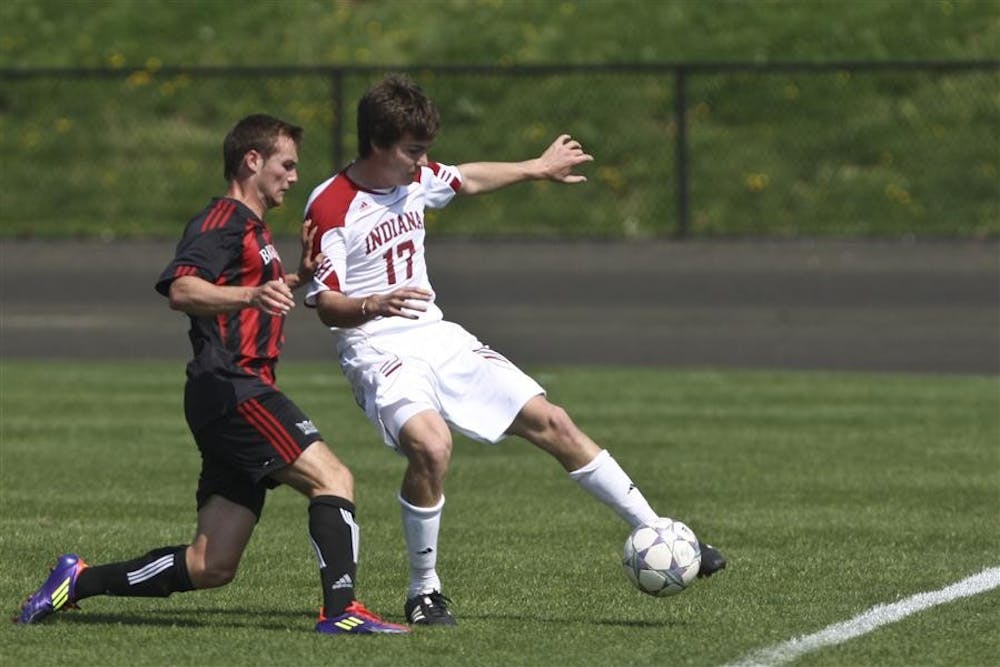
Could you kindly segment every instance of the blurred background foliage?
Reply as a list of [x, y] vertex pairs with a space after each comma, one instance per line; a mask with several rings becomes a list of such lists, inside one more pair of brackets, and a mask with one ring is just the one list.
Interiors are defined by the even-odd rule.
[[[387, 70], [407, 69], [441, 107], [444, 128], [430, 156], [443, 162], [523, 159], [536, 155], [561, 131], [578, 136], [597, 159], [583, 169], [590, 182], [580, 188], [533, 182], [482, 198], [462, 199], [428, 221], [440, 234], [641, 237], [673, 235], [677, 230], [675, 80], [669, 63], [779, 63], [997, 59], [1000, 54], [1000, 4], [992, 0], [947, 0], [569, 1], [451, 0], [342, 2], [124, 1], [9, 0], [0, 6], [0, 67], [7, 69], [0, 95], [0, 144], [4, 182], [0, 221], [3, 236], [175, 237], [188, 217], [223, 188], [220, 141], [235, 119], [258, 110], [280, 115], [307, 128], [298, 187], [271, 220], [278, 233], [293, 234], [309, 190], [355, 154], [353, 105], [365, 87]], [[925, 236], [996, 237], [1000, 232], [1000, 75], [997, 70], [871, 70], [842, 67], [821, 71], [695, 69], [686, 77], [692, 236]], [[101, 76], [58, 71], [34, 78], [16, 74], [24, 70], [98, 67]], [[525, 72], [519, 67], [572, 64], [580, 68]], [[238, 67], [272, 67], [266, 72], [191, 69]], [[324, 69], [312, 66], [348, 68], [337, 81]]]

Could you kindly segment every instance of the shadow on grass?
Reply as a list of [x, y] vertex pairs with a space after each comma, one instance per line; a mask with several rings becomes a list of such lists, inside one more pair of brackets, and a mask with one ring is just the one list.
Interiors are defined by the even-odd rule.
[[178, 609], [144, 609], [133, 612], [118, 613], [95, 612], [84, 610], [69, 610], [58, 615], [55, 622], [73, 625], [111, 625], [195, 628], [221, 628], [285, 631], [301, 627], [312, 631], [317, 613], [312, 611], [224, 609], [197, 607]]
[[[55, 622], [73, 625], [110, 625], [194, 628], [223, 628], [286, 631], [300, 627], [311, 630], [316, 618], [316, 612], [312, 610], [291, 611], [285, 610], [256, 610], [191, 607], [170, 609], [146, 609], [123, 613], [106, 613], [81, 610], [68, 610], [45, 623]], [[462, 616], [462, 620], [475, 621], [502, 622], [561, 625], [579, 623], [622, 628], [678, 629], [686, 625], [685, 621], [675, 620], [656, 621], [633, 619], [612, 618], [601, 619], [573, 616], [532, 616], [521, 614], [488, 613]], [[386, 616], [387, 620], [406, 622], [401, 619], [397, 620]]]
[[680, 628], [688, 624], [684, 622], [674, 621], [652, 621], [638, 620], [616, 619], [603, 619], [601, 620], [589, 620], [592, 624], [614, 627], [637, 628], [658, 628], [662, 629], [671, 628]]
[[494, 613], [472, 615], [468, 614], [462, 614], [458, 617], [460, 624], [464, 620], [478, 620], [496, 622], [514, 622], [520, 624], [552, 624], [565, 625], [570, 624], [593, 625], [627, 628], [641, 628], [674, 629], [681, 628], [689, 624], [683, 621], [675, 620], [652, 621], [648, 620], [615, 618], [597, 619], [585, 616], [560, 616], [548, 615], [544, 617], [514, 614]]

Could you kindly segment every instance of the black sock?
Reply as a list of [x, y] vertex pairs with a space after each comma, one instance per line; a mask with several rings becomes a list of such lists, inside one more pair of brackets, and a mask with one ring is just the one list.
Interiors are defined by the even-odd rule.
[[323, 595], [324, 615], [329, 616], [340, 614], [354, 599], [354, 582], [356, 574], [359, 528], [355, 520], [355, 506], [348, 500], [334, 496], [317, 496], [312, 499], [309, 506], [309, 533], [319, 561]]
[[166, 597], [175, 592], [189, 591], [194, 589], [187, 570], [185, 554], [187, 545], [159, 548], [131, 561], [88, 567], [79, 575], [75, 586], [74, 601], [97, 595], [107, 595], [133, 597]]

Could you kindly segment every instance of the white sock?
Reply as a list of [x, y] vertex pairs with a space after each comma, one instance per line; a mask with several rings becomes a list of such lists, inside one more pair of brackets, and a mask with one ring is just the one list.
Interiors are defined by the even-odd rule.
[[607, 450], [602, 450], [594, 459], [579, 469], [569, 473], [570, 477], [580, 483], [586, 491], [610, 507], [624, 519], [632, 528], [653, 522], [658, 516], [633, 482]]
[[400, 495], [398, 499], [402, 509], [402, 519], [410, 570], [408, 598], [418, 595], [441, 590], [441, 583], [436, 571], [437, 549], [442, 510], [445, 500], [443, 496], [436, 506], [428, 508], [417, 507], [410, 504]]

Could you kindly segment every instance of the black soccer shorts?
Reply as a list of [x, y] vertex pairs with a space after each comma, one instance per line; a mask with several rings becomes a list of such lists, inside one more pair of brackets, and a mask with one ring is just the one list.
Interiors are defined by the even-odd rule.
[[288, 398], [280, 392], [275, 391], [251, 398], [238, 405], [234, 411], [198, 430], [194, 436], [202, 456], [202, 465], [196, 498], [200, 510], [213, 493], [248, 508], [260, 519], [267, 490], [279, 485], [270, 475], [294, 462], [305, 448], [322, 437], [310, 419]]

